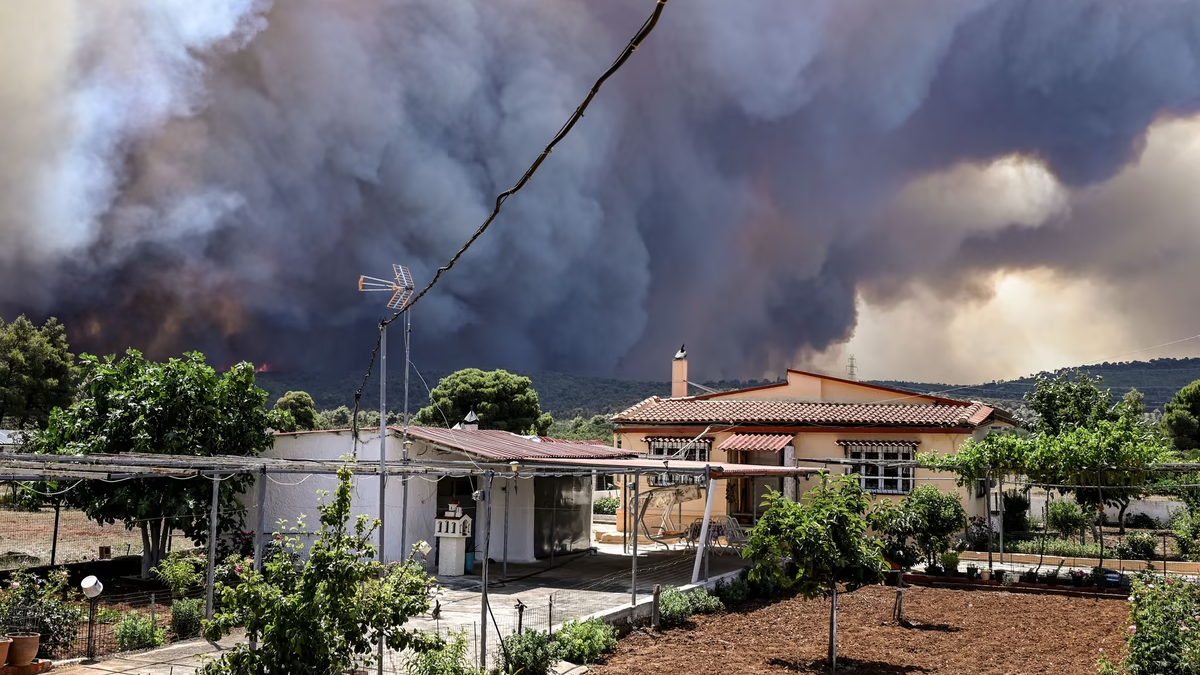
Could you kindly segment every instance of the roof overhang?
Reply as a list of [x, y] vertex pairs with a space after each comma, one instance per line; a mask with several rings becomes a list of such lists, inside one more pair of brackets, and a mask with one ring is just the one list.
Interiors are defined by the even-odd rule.
[[805, 467], [789, 467], [678, 460], [642, 459], [616, 460], [617, 461], [581, 459], [539, 459], [531, 461], [529, 465], [590, 468], [602, 473], [666, 473], [700, 475], [707, 475], [716, 479], [734, 477], [766, 476], [775, 477], [804, 477], [819, 473], [824, 469]]
[[777, 453], [793, 442], [794, 437], [789, 434], [745, 433], [738, 433], [731, 436], [722, 443], [719, 449], [725, 451], [772, 452]]

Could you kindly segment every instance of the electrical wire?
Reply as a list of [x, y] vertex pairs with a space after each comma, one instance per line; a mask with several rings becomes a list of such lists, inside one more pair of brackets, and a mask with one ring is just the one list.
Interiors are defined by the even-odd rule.
[[[470, 247], [483, 235], [497, 217], [504, 203], [527, 184], [556, 146], [568, 135], [583, 116], [586, 110], [604, 83], [622, 67], [656, 26], [668, 0], [656, 0], [655, 8], [630, 41], [610, 66], [596, 81], [581, 103], [514, 185], [497, 195], [492, 211], [467, 241], [451, 258], [448, 262], [437, 270], [429, 283], [397, 312], [380, 322], [377, 338], [366, 373], [354, 396], [353, 433], [355, 440], [355, 455], [357, 456], [358, 415], [362, 393], [371, 375], [376, 358], [381, 346], [386, 326], [410, 310], [437, 284], [443, 274], [453, 268]], [[380, 426], [386, 428], [386, 419], [381, 419]]]

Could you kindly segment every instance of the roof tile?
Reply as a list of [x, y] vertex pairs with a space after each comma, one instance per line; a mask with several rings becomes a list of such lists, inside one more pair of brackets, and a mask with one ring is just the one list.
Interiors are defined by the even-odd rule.
[[955, 404], [945, 403], [907, 405], [804, 402], [783, 400], [704, 400], [696, 398], [668, 398], [651, 397], [615, 416], [614, 420], [619, 423], [669, 424], [708, 423], [797, 425], [874, 426], [973, 428], [992, 415], [993, 409], [979, 402]]

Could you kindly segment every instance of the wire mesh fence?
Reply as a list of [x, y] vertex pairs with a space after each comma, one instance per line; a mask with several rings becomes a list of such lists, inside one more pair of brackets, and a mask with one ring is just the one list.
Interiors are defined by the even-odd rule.
[[6, 503], [0, 506], [0, 570], [79, 562], [121, 555], [140, 555], [144, 549], [139, 529], [127, 530], [123, 524], [101, 525], [91, 520], [81, 511], [65, 508], [43, 507], [39, 509], [24, 509]]

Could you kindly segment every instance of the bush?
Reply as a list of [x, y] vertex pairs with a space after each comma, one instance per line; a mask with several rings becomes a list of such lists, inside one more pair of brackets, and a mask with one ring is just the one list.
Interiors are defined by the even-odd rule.
[[660, 597], [660, 620], [663, 628], [671, 628], [684, 625], [692, 615], [712, 613], [723, 610], [724, 606], [721, 600], [702, 589], [685, 594], [675, 587], [668, 587], [662, 590]]
[[1007, 490], [1003, 495], [1003, 528], [1006, 533], [1024, 531], [1028, 530], [1028, 513], [1030, 505], [1029, 497], [1021, 490]]
[[522, 675], [546, 675], [551, 667], [554, 656], [551, 639], [546, 633], [532, 630], [510, 635], [501, 639], [501, 655], [505, 672], [518, 672]]
[[35, 632], [40, 634], [38, 658], [53, 658], [71, 646], [77, 635], [79, 623], [86, 621], [86, 612], [83, 607], [71, 601], [77, 597], [77, 592], [67, 587], [67, 571], [58, 570], [43, 578], [27, 572], [17, 572], [12, 575], [0, 601], [0, 624], [6, 625], [9, 632]]
[[1153, 535], [1143, 532], [1132, 532], [1116, 545], [1116, 552], [1119, 558], [1148, 560], [1153, 559], [1156, 553], [1156, 541]]
[[176, 552], [171, 553], [168, 557], [160, 561], [154, 571], [155, 575], [170, 589], [174, 597], [181, 598], [191, 589], [199, 585], [203, 578], [202, 571], [206, 563], [202, 554]]
[[960, 558], [957, 552], [947, 552], [940, 556], [941, 565], [947, 573], [957, 572]]
[[1082, 532], [1091, 522], [1089, 515], [1074, 500], [1053, 500], [1048, 504], [1047, 522], [1050, 529], [1055, 531], [1065, 538], [1075, 536]]
[[172, 603], [170, 624], [171, 630], [178, 639], [183, 639], [193, 637], [201, 631], [205, 600], [200, 598], [176, 598]]
[[620, 499], [613, 497], [604, 497], [597, 500], [593, 503], [593, 513], [604, 515], [615, 515], [620, 505]]
[[1136, 513], [1132, 514], [1128, 514], [1125, 519], [1125, 524], [1127, 528], [1138, 529], [1160, 529], [1162, 525], [1159, 521], [1145, 513]]
[[440, 646], [423, 652], [416, 651], [404, 657], [408, 675], [475, 675], [477, 671], [469, 665], [468, 656], [469, 648], [465, 630], [448, 634], [448, 641], [443, 642]]
[[[1195, 609], [1200, 603], [1200, 586], [1193, 582], [1174, 577], [1164, 578], [1143, 572], [1134, 578], [1129, 598], [1131, 628], [1125, 633], [1126, 649], [1123, 671], [1133, 675], [1189, 675], [1198, 671], [1195, 667], [1200, 664], [1200, 616]], [[1121, 671], [1111, 664], [1101, 663], [1101, 672], [1116, 673]]]
[[966, 542], [969, 550], [978, 551], [986, 551], [989, 547], [989, 538], [991, 542], [993, 551], [998, 549], [998, 533], [994, 531], [989, 532], [989, 530], [986, 518], [979, 516], [972, 516], [969, 520], [966, 535]]
[[144, 649], [159, 646], [165, 642], [166, 634], [166, 629], [156, 627], [149, 616], [143, 616], [134, 610], [124, 615], [120, 621], [115, 625], [114, 629], [119, 651], [126, 651]]
[[578, 665], [594, 663], [601, 655], [613, 651], [617, 646], [616, 629], [597, 618], [581, 622], [571, 621], [563, 625], [562, 629], [554, 635], [553, 654], [559, 659]]
[[749, 583], [744, 579], [739, 577], [728, 582], [721, 580], [717, 582], [714, 589], [714, 593], [726, 607], [735, 606], [744, 603], [752, 597], [752, 590]]
[[1173, 518], [1173, 531], [1180, 554], [1187, 559], [1192, 560], [1200, 557], [1200, 516], [1193, 515], [1188, 511], [1179, 511]]
[[[1063, 539], [1051, 538], [1045, 541], [1044, 553], [1051, 556], [1074, 557], [1100, 557], [1100, 545], [1094, 542], [1084, 545]], [[1004, 551], [1011, 553], [1020, 553], [1036, 555], [1042, 553], [1041, 544], [1036, 540], [1005, 542]]]

